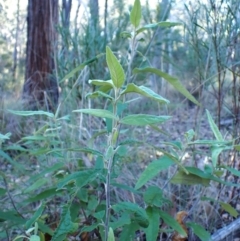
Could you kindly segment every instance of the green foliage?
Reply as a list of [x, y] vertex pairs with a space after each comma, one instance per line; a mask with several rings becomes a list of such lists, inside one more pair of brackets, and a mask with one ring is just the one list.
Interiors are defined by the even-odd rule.
[[[171, 102], [144, 84], [134, 78], [150, 73], [162, 78], [176, 90], [195, 104], [200, 105], [199, 101], [184, 87], [180, 80], [156, 68], [133, 66], [136, 54], [141, 52], [142, 45], [139, 36], [151, 32], [157, 28], [167, 28], [178, 26], [180, 23], [163, 21], [140, 26], [144, 20], [140, 1], [136, 0], [130, 14], [130, 26], [123, 34], [129, 38], [129, 48], [134, 52], [126, 59], [120, 57], [125, 55], [113, 43], [106, 46], [106, 54], [96, 54], [96, 49], [87, 49], [83, 59], [74, 63], [70, 56], [65, 55], [68, 66], [65, 61], [59, 62], [60, 86], [68, 93], [60, 104], [56, 113], [40, 111], [27, 111], [9, 110], [8, 113], [23, 118], [24, 122], [31, 121], [35, 124], [28, 135], [24, 135], [14, 144], [10, 143], [10, 133], [0, 135], [0, 156], [3, 161], [10, 164], [23, 186], [13, 182], [7, 183], [11, 180], [5, 172], [0, 172], [0, 177], [4, 185], [0, 189], [0, 196], [11, 200], [0, 213], [0, 220], [6, 230], [21, 226], [26, 232], [26, 236], [17, 236], [14, 240], [25, 238], [35, 241], [44, 239], [47, 234], [51, 236], [51, 240], [64, 241], [72, 235], [83, 237], [94, 234], [100, 239], [106, 241], [123, 240], [136, 240], [138, 231], [145, 233], [147, 241], [156, 240], [160, 232], [177, 232], [183, 236], [187, 236], [186, 232], [170, 211], [176, 209], [176, 201], [168, 192], [171, 188], [192, 187], [205, 192], [211, 183], [229, 187], [239, 187], [236, 183], [224, 179], [223, 171], [227, 171], [236, 176], [240, 176], [239, 171], [219, 162], [219, 158], [226, 150], [239, 149], [239, 145], [235, 145], [233, 141], [225, 140], [208, 110], [207, 119], [215, 140], [197, 140], [192, 129], [184, 134], [184, 140], [172, 140], [163, 126], [172, 117], [167, 115], [143, 113], [132, 114], [129, 109], [130, 103], [136, 103], [135, 95], [146, 98], [161, 106], [166, 106]], [[77, 89], [79, 76], [90, 66], [96, 65], [102, 56], [107, 56], [100, 66], [107, 64], [108, 71], [102, 75], [97, 71], [98, 80], [91, 76], [85, 92], [81, 91], [82, 103], [87, 103], [83, 97], [88, 98], [88, 104], [74, 105], [74, 110], [67, 108], [67, 98]], [[203, 154], [212, 159], [202, 169], [196, 165], [184, 163], [184, 154], [194, 151], [196, 145], [206, 146], [211, 152]], [[79, 49], [78, 43], [92, 36], [89, 25], [86, 34], [77, 44], [63, 29], [59, 29], [67, 48], [72, 48], [73, 53]], [[204, 197], [200, 191], [198, 197], [202, 201], [214, 202], [220, 205], [221, 209], [235, 217], [239, 214], [228, 202]], [[201, 240], [210, 240], [211, 234], [203, 228], [202, 223], [188, 222], [186, 223]], [[145, 134], [150, 126], [157, 135], [157, 143], [148, 143], [133, 131]], [[145, 161], [145, 157], [151, 154], [155, 158]], [[135, 173], [136, 166], [141, 167], [141, 173]], [[162, 178], [161, 182], [153, 182], [158, 176]], [[179, 205], [179, 209], [187, 209], [187, 205]], [[96, 57], [88, 56], [94, 52]], [[129, 177], [127, 171], [132, 172]], [[16, 192], [19, 186], [21, 191]]]

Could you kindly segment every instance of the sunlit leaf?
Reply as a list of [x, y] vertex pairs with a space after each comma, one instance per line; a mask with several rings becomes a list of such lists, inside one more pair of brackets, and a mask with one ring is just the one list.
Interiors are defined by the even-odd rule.
[[130, 20], [132, 25], [136, 28], [139, 26], [141, 18], [142, 13], [141, 12], [141, 7], [140, 0], [135, 0], [134, 5], [131, 11], [130, 16]]
[[107, 241], [115, 241], [114, 233], [112, 228], [110, 227], [109, 229]]
[[182, 84], [178, 79], [174, 77], [155, 68], [147, 67], [146, 68], [142, 68], [142, 69], [138, 68], [134, 69], [133, 72], [134, 73], [153, 73], [163, 78], [171, 84], [176, 90], [182, 94], [191, 101], [197, 105], [201, 105], [200, 104], [194, 97]]
[[116, 88], [121, 88], [124, 83], [125, 79], [125, 74], [123, 69], [121, 65], [116, 57], [108, 46], [106, 48], [106, 58], [108, 67], [110, 72], [111, 78], [113, 83]]
[[93, 80], [89, 80], [89, 84], [92, 84], [98, 86], [108, 86], [112, 88], [114, 87], [113, 81], [111, 80], [101, 80], [95, 79]]
[[95, 116], [104, 118], [108, 118], [118, 120], [118, 118], [117, 117], [113, 115], [113, 113], [107, 110], [101, 109], [80, 109], [76, 110], [73, 110], [73, 112], [83, 113], [85, 114], [89, 114]]
[[145, 97], [147, 97], [156, 101], [160, 103], [168, 104], [169, 102], [169, 101], [156, 93], [150, 89], [144, 86], [138, 86], [132, 83], [131, 83], [127, 85], [125, 90], [122, 91], [121, 95], [123, 95], [129, 93], [137, 93]]
[[29, 241], [40, 241], [40, 237], [37, 235], [31, 235], [29, 239]]
[[172, 117], [168, 116], [159, 116], [143, 114], [133, 114], [135, 115], [130, 115], [123, 117], [120, 121], [120, 123], [129, 125], [140, 126], [150, 125], [153, 124], [162, 123], [170, 119]]
[[4, 135], [0, 133], [0, 140], [3, 140], [10, 139], [11, 133], [8, 133]]

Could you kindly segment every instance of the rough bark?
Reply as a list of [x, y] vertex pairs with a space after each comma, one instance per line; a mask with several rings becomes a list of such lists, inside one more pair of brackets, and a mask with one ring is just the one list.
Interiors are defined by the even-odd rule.
[[27, 101], [29, 109], [36, 109], [43, 108], [49, 110], [54, 110], [58, 101], [58, 86], [57, 81], [53, 74], [55, 69], [54, 58], [54, 54], [57, 42], [57, 33], [56, 28], [58, 21], [58, 0], [43, 0], [39, 1], [33, 0], [28, 0], [28, 14], [27, 21], [28, 25], [27, 32], [27, 47], [26, 64], [25, 81], [23, 89], [23, 97]]

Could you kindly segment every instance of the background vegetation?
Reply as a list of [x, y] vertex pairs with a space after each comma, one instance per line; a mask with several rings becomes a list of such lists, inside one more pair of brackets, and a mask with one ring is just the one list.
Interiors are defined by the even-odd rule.
[[[163, 240], [177, 231], [182, 232], [172, 218], [182, 209], [191, 215], [191, 221], [188, 227], [193, 230], [189, 240], [209, 240], [211, 234], [238, 217], [239, 207], [238, 203], [239, 195], [238, 179], [239, 175], [239, 90], [239, 1], [219, 1], [215, 0], [187, 2], [176, 2], [172, 0], [153, 1], [141, 1], [142, 9], [142, 17], [139, 27], [164, 21], [178, 23], [171, 27], [149, 26], [134, 39], [133, 31], [137, 29], [130, 17], [133, 4], [123, 0], [101, 1], [59, 1], [58, 49], [54, 56], [57, 66], [55, 73], [60, 91], [59, 106], [55, 114], [43, 111], [33, 112], [23, 112], [22, 91], [24, 81], [26, 45], [26, 22], [27, 8], [22, 1], [18, 0], [14, 12], [8, 0], [0, 4], [0, 148], [0, 240], [11, 240], [20, 235], [26, 235], [27, 229], [33, 237], [34, 230], [41, 240], [59, 240], [79, 236], [84, 240], [94, 240], [95, 236], [104, 237], [104, 232], [100, 222], [104, 220], [106, 176], [105, 160], [109, 144], [109, 133], [114, 134], [113, 123], [102, 115], [84, 115], [81, 111], [77, 114], [72, 110], [97, 109], [113, 111], [111, 100], [102, 89], [97, 94], [98, 98], [85, 98], [89, 94], [99, 90], [99, 85], [88, 80], [108, 80], [112, 77], [109, 65], [106, 61], [106, 46], [110, 47], [111, 52], [116, 56], [125, 72], [127, 84], [144, 85], [171, 102], [167, 105], [145, 95], [139, 97], [136, 93], [127, 94], [118, 105], [116, 115], [143, 114], [173, 117], [162, 125], [133, 126], [119, 130], [118, 144], [119, 148], [114, 155], [114, 167], [112, 171], [111, 201], [114, 206], [111, 220], [116, 240], [155, 239]], [[174, 85], [171, 76], [177, 77], [183, 85], [201, 104], [199, 106], [190, 101], [187, 94]], [[155, 208], [162, 210], [157, 217], [147, 218], [141, 212], [151, 213]], [[148, 71], [141, 71], [147, 67], [159, 69], [171, 77], [168, 77]], [[158, 220], [151, 237], [148, 226], [154, 218]], [[166, 166], [155, 166], [162, 157]], [[174, 161], [175, 165], [170, 165], [169, 158]]]

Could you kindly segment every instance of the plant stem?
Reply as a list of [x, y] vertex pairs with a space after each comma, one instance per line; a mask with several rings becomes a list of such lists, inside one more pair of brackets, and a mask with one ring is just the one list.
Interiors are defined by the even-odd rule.
[[[116, 120], [112, 120], [112, 130], [109, 136], [109, 138], [108, 149], [112, 147], [113, 151], [112, 149], [111, 156], [108, 158], [107, 163], [107, 172], [105, 188], [106, 196], [106, 209], [105, 228], [105, 239], [103, 240], [107, 241], [108, 237], [109, 224], [110, 218], [111, 205], [110, 196], [111, 178], [111, 174], [112, 166], [114, 158], [116, 146], [116, 142], [114, 139], [115, 131], [119, 132], [119, 125], [117, 121]], [[117, 116], [117, 106], [118, 92], [119, 91], [115, 90], [115, 100], [113, 103], [113, 112], [114, 116]]]

